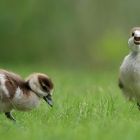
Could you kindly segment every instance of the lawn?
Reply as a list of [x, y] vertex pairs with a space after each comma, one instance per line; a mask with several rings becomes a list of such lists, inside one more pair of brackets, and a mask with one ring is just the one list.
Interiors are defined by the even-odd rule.
[[[13, 114], [17, 120], [17, 123], [15, 124], [5, 118], [3, 114], [0, 115], [0, 140], [45, 140], [43, 139], [50, 140], [102, 140], [100, 139], [109, 140], [130, 140], [139, 139], [140, 135], [140, 113], [134, 103], [127, 102], [122, 95], [117, 85], [117, 78], [118, 74], [117, 71], [113, 72], [107, 71], [97, 71], [71, 70], [52, 69], [42, 68], [42, 72], [47, 72], [52, 78], [55, 84], [55, 88], [53, 97], [54, 101], [54, 107], [50, 108], [43, 100], [40, 105], [37, 109], [30, 112], [22, 112], [14, 111]], [[33, 71], [40, 69], [38, 68], [33, 68], [17, 67], [12, 67], [12, 71], [13, 70], [21, 74], [23, 77], [26, 76]]]

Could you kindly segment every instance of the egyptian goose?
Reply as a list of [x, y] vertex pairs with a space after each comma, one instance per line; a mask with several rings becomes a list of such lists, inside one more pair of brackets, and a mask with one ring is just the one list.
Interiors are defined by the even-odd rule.
[[4, 70], [0, 70], [0, 112], [2, 112], [11, 120], [15, 121], [14, 117], [12, 116], [11, 112], [13, 109], [21, 111], [26, 111], [31, 110], [39, 105], [40, 99], [44, 99], [51, 107], [53, 105], [51, 95], [52, 97], [53, 85], [52, 81], [47, 75], [40, 73], [34, 73], [25, 79], [27, 80], [22, 79], [19, 75], [15, 74], [15, 73]]
[[125, 57], [120, 67], [119, 85], [119, 86], [121, 89], [126, 98], [137, 103], [138, 108], [140, 109], [140, 27], [136, 27], [132, 29], [131, 34], [131, 35], [128, 41], [128, 45], [130, 49], [130, 53]]

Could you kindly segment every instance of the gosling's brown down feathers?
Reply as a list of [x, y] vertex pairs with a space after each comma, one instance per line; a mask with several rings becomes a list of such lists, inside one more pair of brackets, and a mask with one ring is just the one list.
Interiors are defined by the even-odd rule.
[[34, 108], [39, 105], [40, 99], [43, 98], [48, 104], [52, 106], [52, 101], [51, 97], [53, 88], [53, 84], [51, 80], [47, 75], [39, 73], [35, 73], [30, 75], [27, 79], [27, 80], [22, 79], [20, 76], [11, 72], [3, 70], [0, 70], [0, 112], [4, 112], [8, 118], [10, 115], [10, 119], [14, 120], [10, 112], [13, 109], [15, 109], [23, 111], [30, 110]]

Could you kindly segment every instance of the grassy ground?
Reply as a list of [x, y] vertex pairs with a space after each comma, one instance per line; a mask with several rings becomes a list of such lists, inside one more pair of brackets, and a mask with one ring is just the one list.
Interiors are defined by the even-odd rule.
[[[99, 140], [103, 139], [108, 140], [131, 140], [138, 139], [140, 136], [139, 129], [140, 131], [140, 113], [134, 103], [126, 102], [122, 96], [120, 91], [117, 86], [117, 72], [86, 72], [58, 70], [51, 70], [43, 69], [42, 72], [48, 71], [49, 75], [52, 77], [55, 84], [55, 89], [53, 98], [54, 100], [54, 107], [50, 108], [43, 100], [39, 107], [39, 108], [27, 113], [14, 111], [13, 114], [16, 118], [18, 120], [16, 124], [14, 124], [5, 118], [3, 114], [0, 115], [0, 140], [14, 140], [18, 139], [23, 140], [45, 140], [43, 139], [52, 140]], [[31, 71], [36, 70], [35, 68], [31, 69], [20, 68], [16, 68], [12, 69], [20, 73], [24, 76], [28, 75]]]

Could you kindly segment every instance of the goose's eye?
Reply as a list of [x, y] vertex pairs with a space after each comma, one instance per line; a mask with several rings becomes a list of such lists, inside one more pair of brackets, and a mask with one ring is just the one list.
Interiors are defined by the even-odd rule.
[[41, 85], [43, 86], [41, 87], [45, 90], [46, 90], [46, 86]]
[[42, 85], [42, 89], [47, 92], [48, 92], [48, 88], [44, 85]]
[[134, 32], [132, 32], [132, 36], [134, 36]]

